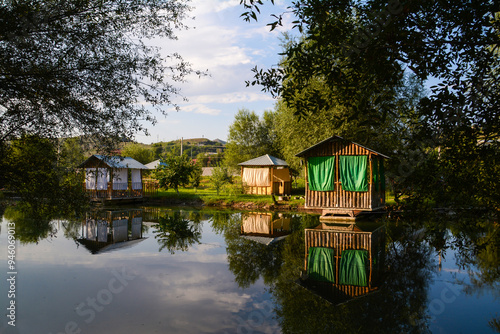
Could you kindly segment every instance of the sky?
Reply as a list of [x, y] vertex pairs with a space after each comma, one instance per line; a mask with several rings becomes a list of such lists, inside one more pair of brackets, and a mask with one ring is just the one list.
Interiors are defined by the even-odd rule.
[[269, 93], [262, 92], [260, 86], [246, 87], [245, 81], [253, 79], [252, 68], [256, 66], [265, 69], [276, 66], [280, 58], [279, 53], [282, 49], [280, 39], [283, 32], [291, 28], [291, 17], [285, 17], [283, 27], [270, 31], [266, 24], [272, 21], [271, 14], [282, 14], [286, 6], [285, 1], [275, 1], [275, 5], [268, 4], [261, 8], [261, 14], [256, 22], [246, 22], [239, 16], [245, 11], [238, 0], [194, 0], [190, 2], [194, 8], [189, 14], [194, 18], [183, 21], [192, 28], [176, 32], [177, 40], [163, 40], [155, 41], [165, 54], [178, 53], [197, 70], [207, 71], [211, 75], [200, 78], [195, 75], [189, 76], [186, 83], [173, 83], [181, 89], [181, 94], [189, 100], [185, 103], [180, 97], [174, 101], [181, 106], [179, 113], [169, 106], [165, 107], [168, 115], [154, 114], [158, 122], [154, 125], [147, 126], [150, 135], [137, 134], [135, 140], [147, 144], [180, 139], [201, 138], [227, 140], [229, 126], [233, 123], [235, 114], [241, 109], [248, 109], [260, 116], [265, 110], [273, 110], [276, 102]]

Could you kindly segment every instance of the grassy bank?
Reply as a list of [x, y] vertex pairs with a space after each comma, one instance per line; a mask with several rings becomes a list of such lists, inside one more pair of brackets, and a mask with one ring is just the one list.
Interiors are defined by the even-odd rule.
[[[292, 189], [292, 193], [287, 200], [280, 201], [278, 196], [275, 196], [276, 204], [271, 195], [259, 195], [243, 194], [243, 190], [238, 181], [231, 185], [228, 185], [217, 194], [216, 190], [212, 188], [208, 179], [203, 179], [198, 188], [180, 188], [178, 193], [172, 189], [159, 191], [157, 196], [152, 199], [165, 204], [171, 203], [178, 204], [203, 204], [209, 206], [232, 206], [239, 207], [250, 206], [266, 208], [273, 207], [287, 207], [292, 209], [296, 208], [303, 207], [305, 190], [303, 179], [299, 179], [298, 182], [294, 182]], [[395, 205], [394, 195], [388, 193], [386, 200], [386, 205]]]
[[[159, 191], [157, 196], [151, 199], [160, 201], [163, 203], [197, 203], [212, 206], [241, 206], [253, 204], [258, 207], [270, 207], [276, 205], [271, 195], [258, 195], [244, 194], [241, 185], [237, 182], [231, 185], [228, 185], [217, 194], [216, 190], [211, 187], [208, 179], [203, 179], [199, 187], [195, 188], [189, 187], [179, 189], [179, 194], [173, 189]], [[292, 195], [288, 200], [279, 201], [278, 196], [274, 196], [279, 205], [288, 206], [295, 208], [303, 205], [304, 201], [303, 197], [304, 193], [303, 182], [301, 188], [301, 183], [294, 184], [292, 191]]]

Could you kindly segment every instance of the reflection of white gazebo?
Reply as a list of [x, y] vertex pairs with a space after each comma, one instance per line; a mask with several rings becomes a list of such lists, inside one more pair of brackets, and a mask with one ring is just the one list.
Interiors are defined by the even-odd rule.
[[141, 210], [126, 210], [122, 211], [107, 211], [104, 216], [99, 217], [88, 215], [82, 225], [81, 237], [77, 241], [83, 245], [94, 254], [119, 249], [131, 247], [143, 240], [142, 231], [143, 219]]
[[93, 155], [78, 167], [85, 169], [85, 190], [90, 194], [92, 198], [109, 199], [142, 198], [146, 187], [142, 179], [142, 170], [147, 170], [148, 168], [139, 162], [129, 157], [124, 158], [116, 156]]
[[242, 237], [267, 245], [285, 238], [291, 231], [290, 225], [291, 219], [281, 216], [277, 219], [271, 219], [273, 218], [271, 213], [250, 213], [244, 215], [242, 219], [241, 231]]

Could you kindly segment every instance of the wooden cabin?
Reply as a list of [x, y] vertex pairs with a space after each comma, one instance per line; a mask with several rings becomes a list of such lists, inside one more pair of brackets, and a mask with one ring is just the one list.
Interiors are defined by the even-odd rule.
[[290, 171], [287, 163], [283, 160], [266, 154], [257, 158], [246, 161], [239, 164], [241, 167], [241, 178], [247, 193], [261, 195], [291, 195], [291, 180]]
[[385, 208], [385, 187], [384, 160], [390, 157], [365, 147], [337, 136], [333, 136], [295, 155], [302, 158], [305, 163], [306, 184], [305, 189], [305, 208], [323, 209], [323, 216], [332, 215], [346, 215], [350, 217], [354, 217], [363, 212], [379, 210]]
[[147, 183], [143, 181], [143, 171], [149, 169], [144, 165], [128, 156], [124, 158], [116, 156], [93, 155], [78, 167], [85, 170], [85, 178], [84, 189], [90, 196], [92, 200], [110, 200], [139, 199], [143, 198], [145, 194], [151, 194], [157, 191], [157, 185], [152, 183]]
[[351, 299], [361, 297], [377, 290], [381, 283], [384, 260], [385, 230], [383, 226], [371, 226], [367, 229], [361, 228], [355, 224], [337, 224], [323, 223], [315, 228], [305, 230], [305, 258], [304, 271], [307, 275], [303, 276], [300, 284], [329, 301], [336, 304], [345, 302]]

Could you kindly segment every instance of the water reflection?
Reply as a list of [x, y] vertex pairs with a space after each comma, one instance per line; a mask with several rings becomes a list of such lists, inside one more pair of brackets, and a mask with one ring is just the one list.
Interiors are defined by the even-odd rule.
[[18, 206], [11, 206], [6, 208], [4, 214], [4, 218], [14, 223], [16, 227], [16, 237], [22, 244], [37, 243], [44, 239], [56, 237], [57, 229], [51, 222], [53, 217], [42, 216], [41, 218], [39, 215], [30, 213], [30, 211]]
[[260, 213], [246, 213], [242, 215], [241, 234], [243, 238], [264, 244], [266, 246], [270, 244], [281, 240], [291, 233], [291, 218], [282, 213], [272, 213], [270, 212], [266, 213], [262, 212]]
[[[353, 332], [382, 333], [422, 333], [428, 330], [426, 307], [429, 279], [432, 267], [429, 248], [421, 244], [422, 240], [417, 238], [401, 239], [390, 230], [384, 233], [391, 246], [384, 250], [384, 242], [374, 242], [371, 252], [373, 274], [370, 281], [368, 270], [367, 286], [361, 286], [360, 280], [352, 284], [350, 275], [340, 275], [340, 264], [343, 252], [349, 248], [361, 249], [360, 244], [348, 243], [355, 240], [353, 236], [351, 241], [344, 239], [344, 246], [334, 239], [326, 239], [334, 234], [350, 234], [354, 231], [346, 232], [324, 231], [318, 229], [324, 239], [317, 239], [317, 244], [312, 241], [307, 241], [305, 231], [298, 231], [287, 238], [284, 245], [282, 272], [271, 288], [275, 299], [280, 306], [276, 311], [283, 332], [312, 333], [349, 333]], [[306, 284], [311, 283], [306, 290], [303, 285], [295, 284], [302, 270], [307, 272], [307, 263], [304, 267], [304, 250], [306, 246], [318, 246], [323, 243], [336, 246], [338, 250], [333, 252], [341, 257], [335, 260], [335, 275], [331, 277], [338, 283], [313, 281], [313, 279], [307, 279]], [[379, 285], [375, 276], [376, 260], [389, 269], [384, 276], [384, 285]], [[370, 233], [381, 232], [380, 238], [384, 236], [383, 230], [376, 230]], [[377, 287], [377, 293], [365, 293]], [[376, 245], [380, 245], [380, 250], [375, 250]], [[362, 294], [364, 298], [354, 298]], [[338, 303], [350, 299], [348, 303]], [[315, 234], [313, 228], [311, 236]]]
[[143, 225], [142, 210], [135, 209], [133, 210], [112, 210], [87, 213], [86, 218], [81, 225], [81, 232], [80, 236], [76, 238], [77, 242], [89, 250], [92, 254], [96, 254], [119, 249], [131, 247], [137, 243], [144, 240], [142, 233]]
[[[479, 220], [413, 220], [402, 218], [387, 222], [383, 231], [373, 221], [354, 225], [321, 225], [315, 215], [183, 210], [168, 208], [144, 208], [140, 210], [109, 210], [87, 215], [77, 220], [50, 221], [32, 217], [19, 211], [6, 211], [4, 221], [15, 221], [22, 267], [19, 317], [24, 333], [60, 332], [69, 321], [76, 320], [85, 332], [108, 332], [109, 327], [123, 325], [123, 314], [127, 314], [127, 323], [114, 332], [272, 332], [266, 326], [271, 323], [273, 332], [296, 333], [344, 333], [357, 332], [382, 333], [473, 332], [499, 331], [498, 301], [500, 273], [499, 256], [500, 242], [498, 224]], [[110, 270], [120, 271], [122, 267], [137, 271], [137, 278], [119, 295], [88, 325], [76, 315], [74, 307], [89, 297], [105, 296], [100, 291], [108, 288], [108, 282], [114, 277]], [[328, 267], [314, 266], [317, 257], [313, 248], [327, 248], [333, 258]], [[117, 246], [134, 245], [138, 241], [137, 247], [105, 256], [91, 256]], [[371, 244], [362, 243], [360, 235], [371, 235]], [[0, 233], [0, 246], [6, 241], [5, 228]], [[253, 326], [263, 319], [269, 322], [259, 328]], [[192, 314], [200, 314], [195, 325], [192, 321]], [[0, 269], [7, 273], [4, 260]], [[296, 283], [301, 274], [305, 282]], [[0, 257], [7, 253], [0, 248]], [[0, 295], [6, 295], [1, 285]], [[458, 315], [468, 313], [467, 319]]]
[[312, 229], [305, 229], [305, 263], [303, 275], [298, 283], [334, 304], [338, 304], [361, 297], [378, 290], [384, 265], [385, 230], [383, 225], [370, 226], [370, 232], [367, 227], [364, 231], [360, 226], [353, 223], [323, 223]]
[[261, 277], [267, 285], [271, 285], [279, 275], [283, 261], [282, 256], [282, 240], [296, 229], [300, 228], [300, 216], [291, 214], [264, 212], [254, 213], [237, 213], [215, 212], [212, 217], [212, 226], [215, 231], [224, 235], [229, 269], [233, 273], [235, 280], [241, 288], [247, 288], [256, 282]]
[[186, 251], [194, 244], [199, 244], [202, 233], [199, 215], [195, 215], [193, 220], [191, 220], [186, 217], [180, 211], [176, 211], [172, 213], [167, 213], [158, 217], [158, 223], [154, 225], [154, 229], [155, 238], [160, 245], [159, 252], [166, 248], [171, 254], [175, 254], [176, 251]]

